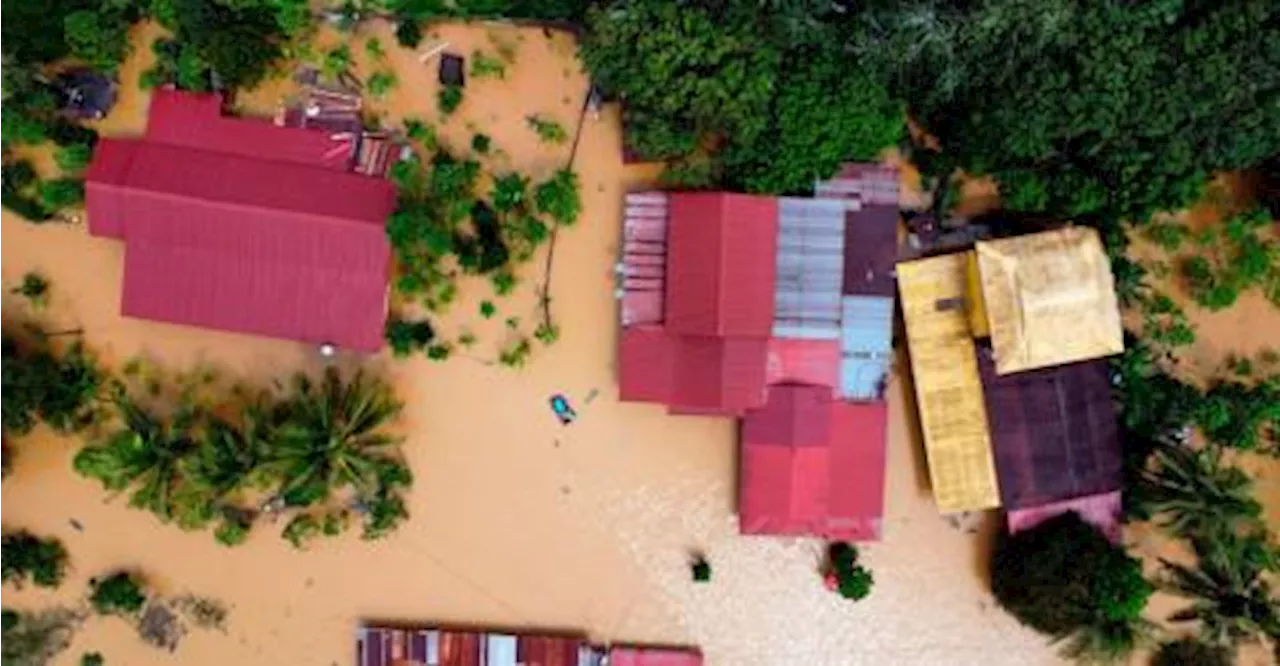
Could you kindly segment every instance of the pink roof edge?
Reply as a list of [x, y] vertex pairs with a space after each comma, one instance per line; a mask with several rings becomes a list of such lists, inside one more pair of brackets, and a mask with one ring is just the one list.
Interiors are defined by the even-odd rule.
[[1014, 533], [1034, 527], [1056, 516], [1069, 511], [1075, 511], [1087, 522], [1094, 525], [1113, 542], [1118, 543], [1121, 537], [1121, 526], [1119, 521], [1122, 505], [1121, 490], [1086, 496], [1047, 504], [1036, 507], [1011, 511], [1007, 512], [1007, 522], [1010, 532]]

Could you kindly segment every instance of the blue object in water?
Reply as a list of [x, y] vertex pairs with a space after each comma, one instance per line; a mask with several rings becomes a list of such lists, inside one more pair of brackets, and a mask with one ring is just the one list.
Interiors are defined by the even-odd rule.
[[577, 415], [573, 408], [569, 404], [568, 399], [561, 394], [556, 394], [550, 398], [550, 404], [553, 411], [563, 425], [569, 425], [576, 419]]

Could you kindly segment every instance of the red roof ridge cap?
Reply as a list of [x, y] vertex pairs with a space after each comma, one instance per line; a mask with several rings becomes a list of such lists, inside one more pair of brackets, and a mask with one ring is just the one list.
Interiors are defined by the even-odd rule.
[[203, 197], [194, 195], [176, 193], [126, 185], [117, 185], [120, 187], [133, 190], [139, 193], [163, 199], [198, 202], [208, 205], [226, 209], [262, 212], [269, 212], [276, 214], [304, 217], [311, 220], [354, 226], [372, 226], [376, 225], [385, 230], [385, 219], [379, 222], [375, 222], [354, 217], [343, 216], [320, 213], [303, 212], [288, 208], [278, 208]]

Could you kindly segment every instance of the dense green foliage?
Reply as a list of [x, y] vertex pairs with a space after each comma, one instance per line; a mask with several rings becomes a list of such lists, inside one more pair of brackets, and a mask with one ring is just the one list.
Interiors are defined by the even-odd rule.
[[562, 144], [566, 142], [569, 137], [562, 125], [552, 119], [546, 118], [540, 115], [535, 114], [526, 117], [526, 123], [538, 136], [542, 142], [552, 144]]
[[46, 666], [60, 653], [69, 647], [81, 617], [77, 612], [59, 608], [38, 612], [21, 612], [8, 609], [3, 609], [3, 635], [0, 639], [0, 650], [4, 666]]
[[692, 581], [701, 583], [710, 582], [712, 575], [712, 568], [710, 563], [703, 555], [697, 555], [690, 564]]
[[1280, 85], [1280, 48], [1271, 37], [1280, 18], [1280, 6], [1270, 0], [1232, 0], [1216, 3], [1175, 1], [1116, 3], [1081, 0], [997, 0], [979, 3], [958, 3], [947, 0], [913, 0], [895, 3], [868, 3], [856, 17], [861, 25], [852, 42], [864, 63], [873, 63], [891, 89], [907, 100], [914, 118], [939, 141], [940, 154], [918, 149], [915, 160], [933, 174], [944, 175], [956, 168], [997, 177], [1007, 207], [1020, 211], [1049, 212], [1084, 220], [1144, 220], [1154, 211], [1180, 209], [1198, 195], [1211, 172], [1251, 167], [1280, 152], [1280, 125], [1274, 122]]
[[830, 545], [827, 553], [829, 570], [834, 575], [838, 592], [844, 598], [854, 600], [861, 600], [869, 595], [875, 580], [870, 571], [858, 563], [858, 552], [855, 546], [845, 542], [837, 542]]
[[1223, 463], [1221, 451], [1215, 448], [1196, 450], [1187, 446], [1172, 444], [1158, 447], [1153, 454], [1154, 462], [1143, 472], [1141, 493], [1147, 508], [1160, 522], [1161, 527], [1180, 537], [1193, 538], [1211, 533], [1217, 529], [1231, 529], [1256, 524], [1260, 519], [1262, 506], [1251, 496], [1253, 485], [1250, 477], [1241, 470]]
[[44, 422], [57, 431], [65, 433], [79, 430], [93, 423], [98, 415], [98, 398], [106, 378], [92, 355], [80, 343], [73, 343], [63, 350], [56, 350], [40, 334], [28, 339], [14, 337], [7, 331], [3, 338], [3, 390], [0, 394], [3, 404], [3, 431], [10, 435], [21, 435], [30, 431], [37, 422]]
[[[214, 525], [216, 539], [225, 546], [243, 543], [258, 512], [254, 498], [265, 494], [266, 502], [278, 511], [357, 506], [363, 511], [363, 535], [374, 539], [394, 528], [407, 514], [399, 495], [413, 480], [395, 450], [397, 440], [381, 431], [397, 416], [400, 406], [386, 385], [359, 373], [347, 378], [331, 368], [318, 383], [299, 373], [284, 390], [243, 396], [243, 405], [230, 402], [226, 396], [201, 401], [189, 385], [171, 398], [176, 405], [165, 412], [142, 404], [142, 399], [120, 386], [113, 399], [120, 424], [105, 439], [82, 448], [73, 462], [78, 473], [100, 481], [107, 490], [129, 493], [130, 506], [146, 510], [184, 529], [203, 529]], [[239, 416], [232, 421], [213, 413], [216, 404], [220, 415], [238, 407]]]
[[398, 357], [404, 357], [420, 351], [424, 351], [434, 338], [434, 332], [428, 320], [408, 320], [392, 317], [387, 323], [385, 331], [385, 339], [391, 347], [393, 354]]
[[1259, 208], [1230, 217], [1219, 226], [1209, 226], [1194, 237], [1198, 252], [1179, 257], [1179, 271], [1191, 294], [1198, 304], [1210, 310], [1222, 310], [1234, 304], [1241, 293], [1259, 287], [1270, 300], [1280, 306], [1280, 243], [1265, 239], [1259, 234], [1276, 224], [1266, 209]]
[[105, 659], [101, 653], [95, 652], [91, 652], [81, 655], [80, 666], [105, 666]]
[[674, 0], [619, 0], [589, 9], [581, 54], [598, 85], [623, 100], [628, 145], [646, 158], [673, 161], [668, 176], [687, 185], [725, 184], [768, 193], [810, 190], [815, 179], [829, 177], [841, 161], [871, 158], [904, 136], [904, 110], [843, 46], [848, 34], [847, 16], [835, 5], [814, 2], [757, 3], [728, 0], [692, 5]]
[[1263, 531], [1241, 534], [1224, 530], [1207, 539], [1198, 539], [1193, 542], [1199, 562], [1194, 567], [1163, 560], [1164, 572], [1162, 587], [1173, 593], [1191, 600], [1191, 604], [1169, 616], [1172, 622], [1198, 622], [1203, 638], [1212, 644], [1227, 645], [1269, 637], [1280, 636], [1280, 595], [1274, 593], [1266, 576], [1270, 573], [1280, 572], [1280, 551]]
[[103, 578], [90, 580], [90, 604], [94, 611], [101, 615], [112, 615], [133, 616], [139, 613], [146, 602], [147, 596], [144, 591], [141, 578], [130, 572], [122, 571]]
[[66, 549], [57, 538], [42, 539], [24, 530], [14, 532], [4, 531], [0, 548], [3, 561], [3, 580], [21, 587], [28, 579], [39, 587], [55, 588], [60, 584], [65, 574], [68, 556]]
[[464, 98], [463, 87], [456, 85], [444, 85], [437, 94], [437, 106], [442, 116], [446, 118], [455, 112], [461, 104]]
[[1235, 660], [1230, 650], [1224, 647], [1212, 645], [1194, 639], [1185, 638], [1162, 644], [1150, 662], [1150, 666], [1233, 666]]
[[1128, 652], [1139, 642], [1144, 630], [1141, 614], [1154, 588], [1143, 578], [1140, 562], [1130, 556], [1072, 511], [1030, 529], [1002, 537], [997, 543], [991, 562], [992, 590], [999, 604], [1024, 624], [1055, 639], [1067, 641], [1066, 650], [1075, 656], [1115, 658]]

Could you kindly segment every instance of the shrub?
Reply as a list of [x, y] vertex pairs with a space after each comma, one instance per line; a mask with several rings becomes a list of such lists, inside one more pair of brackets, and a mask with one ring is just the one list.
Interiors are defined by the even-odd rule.
[[367, 83], [367, 87], [370, 94], [379, 99], [385, 97], [390, 91], [396, 87], [397, 81], [395, 74], [390, 71], [377, 71], [371, 75]]
[[91, 579], [90, 583], [91, 589], [90, 604], [94, 611], [102, 615], [113, 615], [134, 616], [141, 610], [147, 598], [142, 588], [141, 579], [129, 572], [118, 572], [104, 579]]
[[471, 144], [472, 150], [477, 153], [482, 155], [486, 155], [491, 152], [492, 143], [491, 139], [487, 134], [478, 133], [472, 136]]
[[398, 44], [403, 47], [412, 49], [418, 47], [423, 37], [421, 28], [417, 21], [409, 19], [401, 18], [397, 23], [395, 33], [396, 39]]
[[691, 574], [694, 582], [710, 582], [712, 574], [712, 569], [710, 564], [705, 557], [701, 555], [697, 555], [691, 564]]
[[873, 577], [870, 571], [857, 563], [858, 559], [858, 551], [853, 545], [843, 542], [838, 542], [828, 545], [828, 565], [830, 573], [834, 576], [838, 591], [844, 599], [861, 600], [870, 594], [874, 581]]
[[443, 116], [448, 116], [455, 112], [462, 102], [464, 97], [463, 90], [460, 86], [454, 85], [446, 85], [438, 92], [437, 99], [437, 106]]
[[569, 138], [565, 129], [558, 122], [535, 114], [527, 117], [526, 121], [528, 125], [538, 136], [541, 141], [545, 143], [556, 144], [564, 144]]
[[39, 273], [33, 272], [28, 272], [23, 275], [22, 281], [19, 286], [9, 291], [26, 299], [37, 309], [43, 308], [47, 303], [47, 297], [50, 285], [49, 281]]
[[84, 200], [84, 182], [76, 179], [64, 178], [55, 180], [42, 182], [39, 189], [41, 201], [45, 208], [51, 211], [58, 211], [80, 205]]
[[75, 432], [95, 422], [98, 415], [98, 399], [107, 378], [93, 357], [79, 342], [60, 352], [55, 351], [44, 340], [25, 341], [7, 334], [3, 337], [3, 390], [0, 394], [3, 404], [3, 429], [6, 434], [19, 435], [27, 433], [39, 420], [61, 433]]
[[92, 147], [82, 142], [61, 147], [57, 151], [55, 155], [57, 164], [62, 172], [72, 174], [79, 173], [87, 167], [92, 157]]
[[428, 320], [406, 320], [394, 317], [386, 324], [385, 337], [390, 345], [395, 356], [403, 357], [425, 349], [434, 338], [434, 332]]
[[307, 513], [301, 513], [294, 516], [286, 525], [281, 534], [283, 538], [290, 542], [295, 549], [302, 549], [312, 540], [321, 534], [321, 524], [315, 517]]
[[1056, 639], [1067, 639], [1079, 632], [1103, 633], [1132, 625], [1139, 617], [1154, 588], [1142, 578], [1141, 564], [1073, 512], [1068, 512], [1022, 532], [1002, 536], [996, 544], [991, 563], [992, 588], [998, 603], [1022, 623]]
[[570, 226], [576, 221], [581, 211], [581, 202], [577, 175], [571, 170], [561, 169], [550, 179], [538, 185], [535, 191], [534, 198], [538, 212], [548, 215], [559, 224]]
[[471, 76], [478, 79], [491, 78], [496, 78], [501, 79], [505, 78], [506, 70], [505, 62], [502, 59], [491, 56], [478, 49], [473, 51], [470, 63], [469, 71]]
[[1150, 662], [1150, 666], [1233, 666], [1235, 659], [1231, 650], [1225, 647], [1210, 645], [1192, 638], [1184, 638], [1162, 644]]
[[60, 541], [55, 538], [41, 539], [24, 530], [15, 532], [6, 531], [3, 535], [0, 550], [2, 557], [3, 580], [21, 587], [28, 579], [39, 587], [54, 588], [59, 586], [65, 575], [68, 556], [66, 550]]

